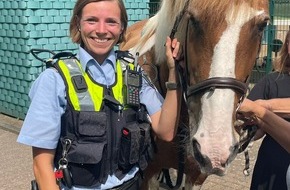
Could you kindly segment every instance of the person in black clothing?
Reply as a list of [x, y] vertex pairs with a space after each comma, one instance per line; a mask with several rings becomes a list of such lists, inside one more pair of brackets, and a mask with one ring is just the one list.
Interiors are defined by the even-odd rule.
[[[259, 150], [253, 173], [250, 190], [287, 190], [286, 177], [287, 170], [290, 163], [290, 153], [289, 143], [286, 139], [290, 136], [286, 129], [282, 131], [281, 125], [287, 123], [279, 122], [275, 123], [276, 116], [272, 114], [276, 112], [279, 116], [280, 112], [290, 111], [290, 86], [290, 44], [289, 46], [290, 38], [290, 31], [288, 31], [285, 41], [275, 65], [275, 71], [268, 74], [257, 83], [253, 88], [245, 101], [242, 105], [240, 109], [241, 112], [247, 112], [255, 115], [259, 128], [260, 139], [266, 133]], [[290, 122], [290, 116], [286, 114], [281, 115], [281, 117]], [[261, 107], [266, 108], [268, 111], [265, 111], [265, 109], [260, 109]], [[270, 120], [269, 124], [264, 120]], [[272, 110], [272, 113], [267, 112]], [[290, 129], [290, 123], [288, 125]]]
[[[289, 155], [290, 151], [290, 122], [284, 118], [290, 118], [290, 98], [274, 98], [276, 99], [260, 100], [253, 101], [249, 99], [245, 99], [239, 109], [239, 113], [243, 115], [247, 118], [245, 123], [241, 127], [251, 125], [257, 125], [259, 128], [255, 136], [255, 139], [262, 137], [266, 132], [268, 136], [269, 135], [286, 150]], [[282, 180], [283, 184], [279, 184], [275, 179], [277, 179], [277, 174], [272, 171], [272, 175], [263, 181], [263, 183], [257, 185], [259, 186], [254, 188], [252, 184], [252, 189], [262, 190], [267, 189], [287, 189], [284, 180], [286, 179], [288, 190], [290, 190], [290, 166], [289, 164], [287, 175], [283, 176], [283, 174], [279, 175]], [[281, 162], [281, 155], [276, 155], [276, 152], [272, 153], [265, 156], [269, 156], [273, 159], [271, 155], [274, 155], [278, 158], [276, 161], [274, 160], [275, 163]], [[269, 170], [269, 165], [272, 167], [272, 163], [266, 163], [269, 164], [264, 166]], [[261, 176], [260, 170], [256, 172]], [[272, 180], [271, 184], [267, 179], [268, 180]], [[267, 172], [266, 175], [262, 175], [263, 176], [269, 175]], [[261, 154], [258, 155], [261, 156]]]

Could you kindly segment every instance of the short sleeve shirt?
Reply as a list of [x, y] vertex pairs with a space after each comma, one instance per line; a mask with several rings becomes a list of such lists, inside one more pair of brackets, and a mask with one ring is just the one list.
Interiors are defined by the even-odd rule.
[[[54, 68], [50, 68], [43, 71], [34, 82], [30, 90], [29, 95], [31, 103], [26, 116], [24, 122], [17, 140], [20, 143], [35, 147], [47, 149], [55, 149], [59, 140], [61, 127], [61, 118], [64, 113], [67, 104], [66, 97], [65, 83], [59, 73]], [[112, 50], [104, 63], [100, 64], [94, 59], [81, 47], [79, 47], [79, 52], [78, 57], [83, 68], [85, 70], [90, 73], [90, 74], [95, 81], [104, 85], [110, 86], [115, 82], [116, 62], [116, 53]], [[145, 105], [150, 115], [151, 115], [160, 110], [163, 102], [163, 99], [156, 89], [145, 80], [144, 79], [140, 93], [140, 101]], [[113, 175], [109, 177], [105, 185], [97, 189], [104, 189], [116, 186], [133, 177], [138, 169], [136, 168], [130, 173], [121, 181]], [[75, 190], [81, 190], [81, 188], [75, 188]]]

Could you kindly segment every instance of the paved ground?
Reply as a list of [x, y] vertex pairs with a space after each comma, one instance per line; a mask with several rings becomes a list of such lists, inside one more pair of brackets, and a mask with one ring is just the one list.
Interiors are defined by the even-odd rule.
[[[16, 142], [18, 132], [23, 122], [20, 120], [13, 118], [0, 114], [0, 182], [0, 190], [30, 190], [30, 182], [33, 178], [32, 168], [31, 153], [31, 148], [17, 143]], [[229, 169], [227, 174], [223, 177], [214, 176], [210, 176], [203, 185], [202, 190], [248, 190], [251, 180], [251, 176], [246, 177], [243, 175], [244, 161], [244, 155], [240, 154], [231, 165]], [[255, 162], [256, 157], [256, 153], [260, 142], [255, 142], [253, 147], [250, 152], [250, 163], [252, 169]]]
[[[245, 163], [244, 154], [240, 154], [233, 162], [229, 168], [228, 172], [225, 176], [221, 177], [212, 175], [207, 179], [205, 183], [202, 187], [202, 190], [249, 190], [252, 175], [248, 176], [243, 175], [243, 170], [245, 166], [244, 161]], [[257, 151], [260, 144], [260, 140], [259, 142], [255, 142], [251, 150], [250, 151], [250, 167], [252, 170], [256, 159]]]
[[0, 161], [1, 159], [0, 166], [0, 190], [27, 190], [31, 189], [30, 186], [30, 182], [33, 178], [31, 156], [31, 148], [27, 146], [22, 145], [16, 142], [17, 134], [22, 123], [22, 121], [15, 119], [2, 115], [0, 115]]

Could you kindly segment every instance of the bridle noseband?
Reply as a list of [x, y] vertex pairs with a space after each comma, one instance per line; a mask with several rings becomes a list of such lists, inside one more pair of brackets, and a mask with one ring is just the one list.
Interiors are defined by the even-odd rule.
[[211, 90], [210, 91], [217, 89], [215, 88], [227, 88], [232, 89], [239, 93], [239, 94], [244, 95], [247, 93], [248, 88], [247, 84], [238, 80], [234, 78], [228, 77], [213, 77], [200, 82], [192, 86], [188, 87], [187, 93], [187, 97], [193, 96], [199, 93], [201, 93], [207, 90]]

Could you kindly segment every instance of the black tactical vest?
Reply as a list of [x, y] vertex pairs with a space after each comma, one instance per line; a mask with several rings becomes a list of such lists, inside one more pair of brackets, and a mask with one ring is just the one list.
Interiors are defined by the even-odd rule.
[[94, 81], [88, 73], [83, 70], [79, 62], [76, 58], [60, 59], [55, 65], [55, 67], [61, 75], [66, 84], [67, 100], [67, 107], [61, 121], [61, 133], [55, 156], [55, 164], [57, 169], [64, 160], [71, 177], [73, 185], [88, 187], [97, 186], [106, 182], [108, 175], [114, 174], [121, 180], [133, 166], [137, 166], [142, 170], [146, 168], [148, 162], [152, 157], [151, 127], [147, 119], [148, 115], [144, 105], [134, 108], [124, 107], [123, 86], [123, 72], [119, 60], [117, 64], [116, 82], [108, 88]]

